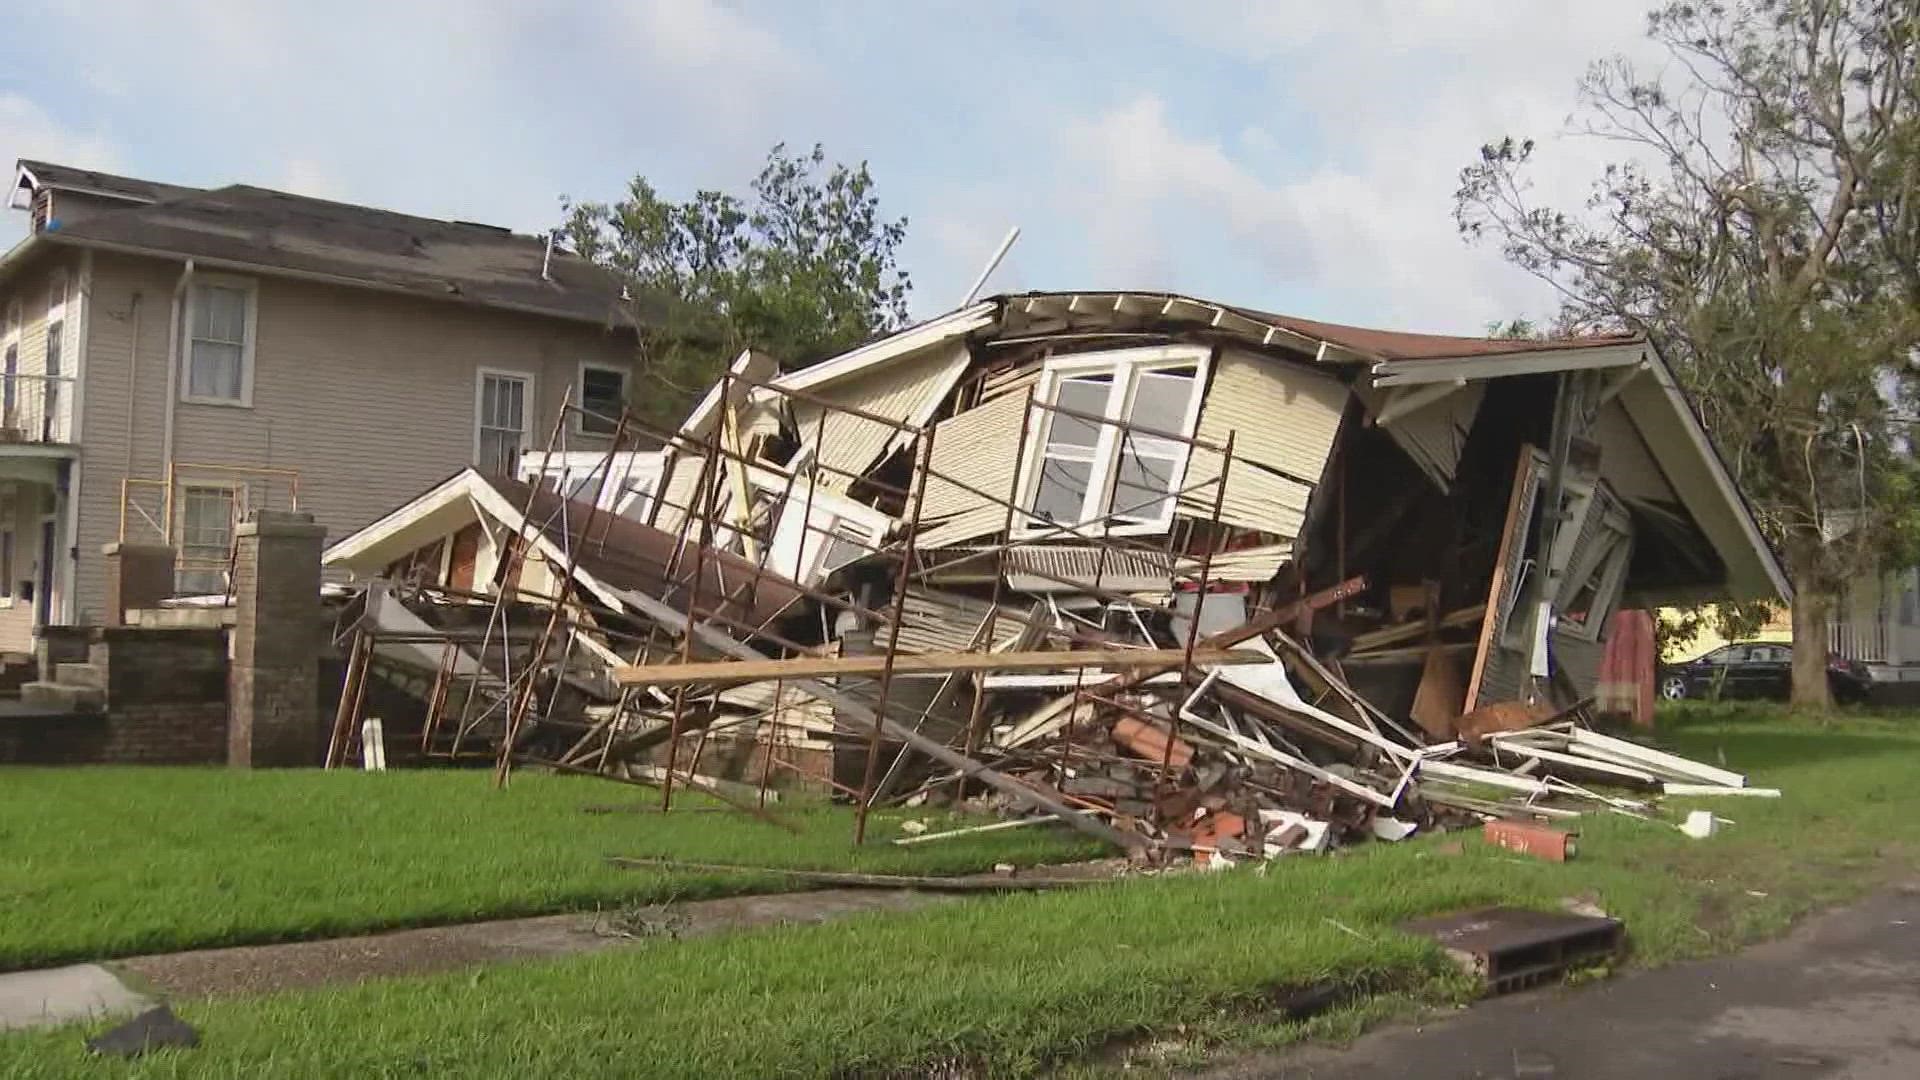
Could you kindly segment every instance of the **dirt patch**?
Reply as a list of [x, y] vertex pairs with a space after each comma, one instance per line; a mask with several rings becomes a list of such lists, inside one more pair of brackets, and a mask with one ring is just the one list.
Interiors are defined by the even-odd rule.
[[431, 973], [489, 964], [603, 951], [662, 936], [687, 937], [773, 924], [821, 922], [862, 912], [910, 910], [945, 901], [935, 894], [873, 890], [817, 890], [808, 892], [728, 898], [669, 905], [649, 905], [645, 911], [562, 915], [426, 928], [327, 940], [206, 950], [132, 958], [112, 965], [170, 998], [195, 998], [257, 994], [297, 988], [354, 983], [375, 978]]

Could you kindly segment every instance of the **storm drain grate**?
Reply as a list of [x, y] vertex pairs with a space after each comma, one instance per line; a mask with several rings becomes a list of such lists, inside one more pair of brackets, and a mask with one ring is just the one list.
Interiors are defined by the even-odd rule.
[[1558, 979], [1571, 970], [1602, 960], [1617, 953], [1624, 940], [1624, 925], [1617, 919], [1507, 907], [1493, 907], [1416, 920], [1402, 925], [1404, 930], [1436, 940], [1465, 971], [1481, 979], [1489, 994], [1503, 994]]

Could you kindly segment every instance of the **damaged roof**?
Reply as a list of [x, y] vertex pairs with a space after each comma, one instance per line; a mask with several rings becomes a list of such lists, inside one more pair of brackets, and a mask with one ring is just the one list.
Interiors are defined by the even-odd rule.
[[1546, 339], [1468, 337], [1382, 330], [1331, 323], [1242, 308], [1236, 308], [1248, 317], [1283, 325], [1303, 335], [1327, 341], [1386, 360], [1443, 359], [1496, 356], [1538, 351], [1590, 348], [1636, 344], [1644, 339], [1634, 334], [1602, 334]]
[[127, 208], [96, 211], [72, 223], [56, 223], [27, 240], [169, 258], [191, 257], [211, 267], [275, 274], [602, 325], [617, 325], [625, 303], [620, 282], [588, 261], [556, 248], [549, 254], [546, 240], [495, 226], [422, 217], [243, 185], [201, 190], [22, 161], [19, 183], [101, 194], [129, 201]]
[[[627, 517], [595, 510], [590, 503], [565, 498], [546, 488], [535, 489], [523, 482], [466, 468], [325, 550], [322, 563], [371, 577], [411, 552], [441, 540], [475, 520], [488, 519], [508, 531], [542, 539], [547, 558], [562, 567], [571, 551], [583, 588], [633, 591], [654, 597], [684, 591], [692, 573], [679, 569], [677, 536]], [[803, 595], [798, 585], [770, 571], [757, 571], [754, 563], [730, 552], [708, 551], [695, 601], [740, 620], [762, 623], [792, 606]], [[751, 596], [743, 595], [742, 583], [752, 581]]]
[[23, 209], [33, 194], [40, 190], [68, 191], [144, 203], [182, 197], [198, 193], [199, 189], [21, 158], [17, 164], [16, 180], [10, 198], [10, 205]]

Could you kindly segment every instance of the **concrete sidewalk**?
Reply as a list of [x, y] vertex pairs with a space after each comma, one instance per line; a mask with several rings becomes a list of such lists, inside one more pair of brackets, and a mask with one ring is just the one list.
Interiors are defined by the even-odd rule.
[[[159, 1004], [157, 999], [129, 988], [119, 974], [126, 973], [136, 985], [172, 999], [256, 994], [600, 951], [633, 944], [651, 935], [622, 932], [613, 914], [566, 914], [401, 930], [331, 939], [190, 951], [47, 969], [0, 973], [0, 1031], [130, 1015]], [[646, 908], [660, 922], [655, 935], [683, 938], [775, 925], [822, 922], [863, 913], [909, 911], [952, 899], [942, 894], [883, 889], [824, 889], [731, 897]]]
[[1522, 994], [1493, 1000], [1434, 1022], [1386, 1028], [1363, 1037], [1348, 1048], [1308, 1047], [1241, 1060], [1204, 1074], [1217, 1079], [1267, 1077], [1308, 1080], [1402, 1077], [1487, 1080], [1646, 1080], [1661, 1077], [1725, 1080], [1807, 1080], [1814, 1077], [1856, 1080], [1910, 1080], [1920, 1076], [1920, 889], [1911, 886], [1883, 893], [1860, 905], [1814, 918], [1787, 937], [1728, 957], [1635, 974], [1583, 988]]
[[0, 1031], [52, 1025], [76, 1021], [130, 1015], [154, 1006], [156, 1001], [127, 987], [113, 972], [95, 963], [0, 974]]

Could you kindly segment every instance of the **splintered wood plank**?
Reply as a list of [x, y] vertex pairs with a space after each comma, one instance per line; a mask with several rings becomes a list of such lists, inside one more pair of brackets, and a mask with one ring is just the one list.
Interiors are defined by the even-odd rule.
[[[1108, 671], [1178, 666], [1187, 658], [1183, 649], [1092, 649], [996, 653], [980, 652], [938, 652], [894, 655], [891, 666], [894, 676], [989, 671], [1051, 671], [1087, 668]], [[627, 687], [684, 685], [695, 683], [742, 682], [843, 677], [879, 677], [889, 664], [885, 655], [850, 656], [678, 663], [619, 667], [613, 672], [616, 684]], [[1256, 651], [1221, 648], [1195, 648], [1192, 659], [1196, 666], [1268, 663], [1272, 659]]]

